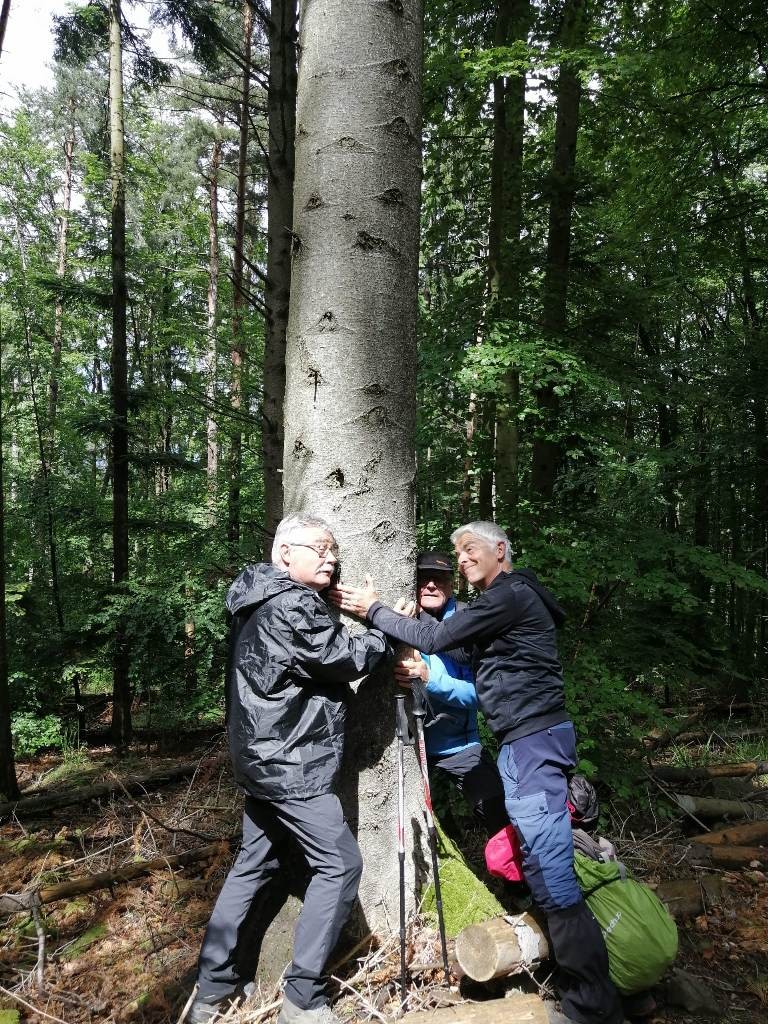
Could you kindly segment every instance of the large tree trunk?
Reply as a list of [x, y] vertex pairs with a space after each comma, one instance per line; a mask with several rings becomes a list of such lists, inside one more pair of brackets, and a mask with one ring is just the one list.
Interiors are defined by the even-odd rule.
[[[495, 78], [493, 88], [493, 144], [491, 164], [491, 192], [488, 263], [489, 277], [489, 322], [498, 317], [516, 326], [519, 322], [521, 267], [520, 239], [522, 224], [522, 188], [526, 74]], [[515, 527], [518, 496], [518, 470], [519, 436], [517, 421], [519, 386], [519, 372], [513, 364], [505, 371], [503, 392], [496, 409], [496, 446], [495, 469], [497, 518], [508, 529]], [[506, 47], [527, 39], [531, 10], [528, 0], [498, 0], [496, 19], [495, 47]]]
[[[415, 535], [414, 516], [416, 327], [420, 184], [422, 17], [420, 0], [396, 2], [316, 0], [304, 10], [300, 38], [291, 309], [287, 336], [284, 473], [285, 513], [311, 510], [330, 519], [341, 545], [345, 579], [360, 582], [365, 571], [372, 573], [386, 601], [413, 590]], [[346, 811], [361, 843], [366, 868], [359, 896], [371, 929], [386, 932], [397, 919], [396, 784], [392, 690], [380, 674], [360, 685], [350, 714], [345, 779]], [[413, 799], [418, 773], [410, 757], [408, 824], [423, 821]], [[416, 868], [412, 860], [407, 884], [412, 902]]]
[[285, 390], [285, 359], [291, 276], [291, 234], [293, 219], [294, 145], [296, 113], [296, 36], [297, 0], [273, 0], [267, 25], [270, 59], [269, 82], [267, 101], [269, 128], [267, 214], [267, 278], [265, 290], [266, 328], [263, 371], [264, 387], [262, 429], [265, 519], [265, 557], [269, 557], [274, 531], [283, 513], [283, 406]]
[[[129, 564], [128, 525], [128, 392], [126, 317], [127, 307], [127, 288], [125, 258], [125, 207], [122, 51], [120, 0], [110, 0], [109, 95], [110, 103], [112, 312], [113, 333], [111, 359], [113, 528], [113, 578], [115, 589], [119, 592], [127, 581]], [[113, 664], [113, 692], [112, 739], [119, 748], [127, 747], [131, 738], [131, 699], [129, 675], [129, 644], [125, 619], [121, 615], [116, 622]]]
[[218, 469], [218, 431], [215, 410], [217, 395], [217, 324], [219, 269], [218, 194], [218, 178], [221, 161], [222, 145], [221, 139], [217, 135], [213, 144], [209, 181], [209, 274], [207, 302], [207, 369], [206, 392], [207, 410], [206, 433], [207, 447], [206, 468], [209, 506], [211, 515], [215, 519]]
[[[549, 345], [562, 346], [567, 325], [567, 301], [570, 267], [571, 224], [575, 193], [576, 150], [581, 86], [578, 70], [566, 55], [560, 67], [556, 90], [557, 106], [553, 163], [549, 183], [551, 194], [542, 311], [543, 328]], [[537, 391], [537, 402], [541, 421], [533, 445], [531, 481], [533, 496], [547, 501], [551, 499], [561, 460], [560, 446], [553, 436], [556, 430], [559, 401], [554, 382], [548, 382]], [[558, 42], [565, 48], [575, 48], [583, 43], [585, 31], [584, 0], [566, 0]], [[555, 372], [557, 367], [551, 366], [549, 372]]]
[[[8, 656], [5, 611], [5, 543], [3, 452], [2, 423], [2, 373], [0, 364], [0, 794], [8, 800], [15, 800], [20, 796], [15, 770], [11, 729], [11, 710], [8, 683]], [[0, 342], [0, 354], [3, 346]]]
[[232, 271], [233, 293], [230, 402], [233, 411], [229, 471], [228, 536], [233, 558], [240, 540], [240, 500], [242, 461], [242, 429], [240, 416], [243, 403], [243, 381], [245, 354], [244, 316], [247, 305], [244, 268], [245, 223], [247, 192], [247, 163], [250, 115], [249, 110], [253, 24], [253, 11], [250, 0], [243, 0], [243, 64], [239, 118], [239, 139], [237, 173], [233, 266]]

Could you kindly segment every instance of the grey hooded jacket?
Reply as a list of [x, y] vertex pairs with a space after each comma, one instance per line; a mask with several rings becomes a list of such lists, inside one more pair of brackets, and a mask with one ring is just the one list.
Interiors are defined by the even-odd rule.
[[235, 779], [251, 796], [277, 801], [293, 798], [304, 799], [332, 791], [342, 761], [348, 683], [371, 671], [392, 651], [380, 630], [370, 630], [355, 637], [331, 618], [326, 603], [317, 592], [270, 564], [249, 565], [232, 584], [225, 603], [233, 616], [227, 689], [227, 729]]

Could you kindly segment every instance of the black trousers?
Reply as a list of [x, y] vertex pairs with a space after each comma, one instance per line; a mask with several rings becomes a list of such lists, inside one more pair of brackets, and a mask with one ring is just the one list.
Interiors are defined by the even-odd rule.
[[238, 949], [245, 933], [246, 918], [256, 896], [281, 869], [278, 852], [287, 833], [292, 835], [302, 849], [312, 875], [294, 934], [293, 960], [285, 975], [285, 995], [295, 1005], [303, 1009], [315, 1008], [326, 1003], [324, 968], [353, 906], [363, 866], [359, 848], [345, 820], [339, 799], [331, 793], [303, 800], [293, 799], [277, 803], [245, 797], [242, 845], [217, 900], [203, 940], [198, 967], [198, 998], [214, 1003], [233, 995], [241, 980], [238, 969], [243, 950]]

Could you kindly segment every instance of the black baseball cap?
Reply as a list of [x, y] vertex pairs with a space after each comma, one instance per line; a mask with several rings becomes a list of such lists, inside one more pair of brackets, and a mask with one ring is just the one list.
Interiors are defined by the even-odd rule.
[[438, 551], [426, 551], [417, 553], [416, 565], [417, 573], [423, 571], [432, 571], [453, 574], [453, 566], [450, 554]]

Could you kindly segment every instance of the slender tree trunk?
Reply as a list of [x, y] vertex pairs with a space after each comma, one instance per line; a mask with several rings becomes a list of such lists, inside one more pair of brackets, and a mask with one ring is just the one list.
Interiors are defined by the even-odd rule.
[[[553, 164], [550, 179], [551, 195], [542, 311], [543, 329], [550, 345], [562, 346], [567, 326], [567, 303], [570, 269], [571, 224], [575, 193], [576, 150], [581, 92], [581, 85], [578, 70], [567, 56], [560, 67], [556, 90], [557, 107]], [[531, 481], [533, 496], [546, 501], [551, 500], [561, 461], [561, 446], [553, 436], [556, 430], [559, 402], [553, 381], [538, 389], [537, 395], [540, 423], [533, 445]], [[565, 48], [573, 48], [583, 43], [585, 32], [584, 0], [566, 0], [563, 12], [559, 41]]]
[[[19, 799], [20, 794], [16, 776], [12, 742], [11, 723], [11, 708], [8, 681], [8, 654], [5, 609], [5, 538], [2, 410], [3, 385], [2, 376], [2, 367], [0, 362], [0, 794], [7, 800]], [[2, 334], [0, 329], [0, 359], [2, 354]]]
[[[285, 510], [310, 510], [330, 519], [341, 545], [345, 579], [361, 581], [364, 571], [372, 572], [385, 600], [413, 590], [415, 543], [414, 519], [416, 330], [421, 148], [421, 74], [422, 16], [419, 0], [380, 3], [376, 0], [315, 0], [303, 10], [299, 69], [291, 309], [287, 337], [284, 470]], [[379, 677], [361, 683], [350, 711], [344, 779], [346, 811], [362, 847], [365, 869], [359, 897], [371, 928], [386, 933], [397, 919], [396, 792], [393, 700]], [[409, 756], [407, 822], [423, 820], [412, 800], [417, 781], [415, 765]], [[412, 901], [415, 864], [407, 872]]]
[[250, 0], [243, 0], [243, 66], [239, 118], [239, 135], [233, 265], [232, 275], [233, 293], [230, 403], [233, 411], [229, 474], [228, 538], [233, 554], [240, 540], [240, 498], [242, 463], [242, 429], [240, 416], [243, 405], [243, 379], [245, 355], [244, 316], [247, 305], [244, 270], [245, 223], [247, 191], [247, 164], [249, 129], [249, 107], [253, 21], [253, 11]]
[[[64, 188], [58, 234], [57, 275], [58, 281], [63, 281], [66, 272], [67, 258], [67, 249], [72, 193], [72, 169], [74, 146], [74, 126], [71, 124], [64, 146], [65, 161]], [[51, 461], [55, 459], [54, 449], [59, 383], [59, 376], [61, 363], [63, 328], [63, 297], [59, 294], [56, 299], [54, 311], [54, 328], [52, 358], [49, 392], [49, 428], [51, 443]], [[70, 114], [74, 106], [74, 100], [70, 100]]]
[[218, 202], [218, 178], [221, 161], [222, 145], [221, 139], [217, 135], [213, 145], [209, 181], [209, 278], [207, 302], [207, 370], [206, 396], [208, 409], [206, 427], [207, 449], [206, 469], [208, 486], [208, 499], [211, 516], [216, 517], [216, 507], [218, 466], [218, 431], [215, 409], [217, 398], [217, 338], [219, 263]]
[[2, 0], [2, 6], [0, 9], [0, 54], [2, 54], [3, 45], [10, 13], [11, 0]]
[[[127, 287], [125, 257], [125, 207], [123, 97], [121, 21], [121, 0], [110, 0], [109, 94], [111, 162], [111, 233], [112, 307], [111, 397], [112, 401], [113, 579], [116, 592], [121, 593], [127, 581], [129, 568], [128, 519], [128, 421], [127, 312]], [[121, 615], [116, 621], [113, 663], [112, 741], [120, 748], [126, 748], [131, 739], [131, 698], [129, 674], [130, 650], [125, 619]]]
[[[488, 263], [489, 279], [489, 321], [498, 318], [513, 324], [513, 332], [518, 325], [520, 312], [523, 149], [524, 143], [526, 74], [495, 78], [493, 88], [493, 145], [491, 161], [491, 192]], [[519, 442], [518, 420], [519, 370], [512, 364], [504, 374], [503, 389], [496, 411], [496, 446], [495, 469], [497, 517], [513, 534], [517, 517]], [[529, 0], [499, 0], [496, 13], [495, 47], [504, 47], [526, 41], [531, 18], [531, 10]]]
[[267, 217], [268, 248], [265, 299], [267, 313], [263, 372], [264, 388], [262, 431], [262, 449], [265, 513], [265, 557], [269, 556], [274, 531], [283, 513], [283, 406], [285, 390], [285, 358], [291, 275], [291, 233], [293, 222], [294, 145], [296, 112], [296, 40], [297, 0], [272, 0], [270, 15], [267, 25], [270, 59], [269, 85], [267, 99], [269, 131]]

